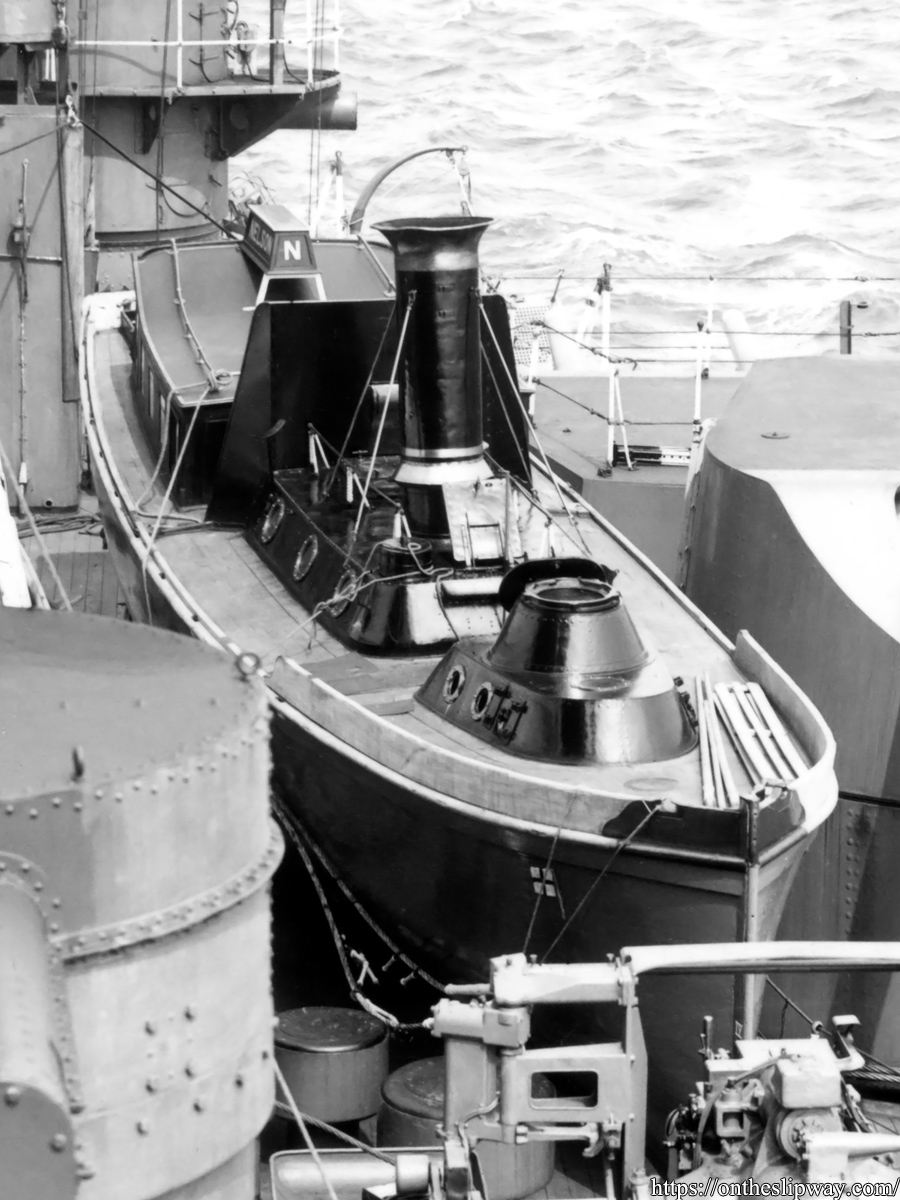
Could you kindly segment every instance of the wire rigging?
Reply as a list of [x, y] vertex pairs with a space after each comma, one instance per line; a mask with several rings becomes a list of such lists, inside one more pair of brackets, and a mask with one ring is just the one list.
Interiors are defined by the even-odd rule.
[[153, 173], [137, 162], [128, 154], [103, 134], [98, 131], [94, 125], [82, 120], [84, 127], [95, 137], [132, 165], [137, 170], [156, 182], [160, 188], [171, 194], [221, 231], [229, 240], [238, 241], [242, 240], [240, 236], [220, 222], [209, 213], [160, 179]]

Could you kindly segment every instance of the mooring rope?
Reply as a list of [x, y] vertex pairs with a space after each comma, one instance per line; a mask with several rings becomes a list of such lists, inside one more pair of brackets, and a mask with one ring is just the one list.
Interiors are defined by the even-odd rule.
[[314, 842], [300, 834], [290, 814], [282, 803], [273, 795], [271, 799], [273, 811], [299, 854], [314, 886], [335, 945], [337, 955], [351, 995], [364, 1010], [383, 1021], [391, 1028], [399, 1032], [407, 1032], [425, 1027], [423, 1022], [405, 1023], [368, 999], [359, 988], [367, 966], [364, 959], [359, 981], [353, 975], [344, 941], [311, 857], [311, 850], [355, 910], [392, 953], [387, 966], [396, 960], [408, 967], [410, 974], [400, 981], [403, 986], [417, 976], [442, 995], [444, 987], [414, 962], [400, 949], [357, 900]]

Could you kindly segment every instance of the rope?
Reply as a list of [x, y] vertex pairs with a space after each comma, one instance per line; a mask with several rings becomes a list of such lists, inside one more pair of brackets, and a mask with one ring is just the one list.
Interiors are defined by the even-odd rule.
[[7, 478], [12, 485], [22, 512], [27, 520], [31, 533], [35, 538], [41, 555], [46, 562], [52, 579], [58, 591], [64, 609], [69, 612], [73, 611], [73, 607], [50, 554], [24, 493], [13, 470], [2, 443], [0, 441], [0, 463]]
[[637, 367], [639, 360], [627, 357], [619, 357], [608, 354], [599, 348], [590, 345], [581, 338], [561, 330], [557, 330], [543, 321], [537, 321], [532, 323], [545, 329], [548, 333], [552, 333], [571, 341], [588, 352], [609, 362], [617, 365], [630, 364], [633, 370]]
[[[396, 301], [395, 301], [383, 332], [367, 378], [361, 392], [349, 426], [340, 450], [337, 454], [337, 458], [332, 473], [326, 481], [323, 489], [324, 495], [328, 495], [336, 477], [337, 472], [344, 459], [351, 436], [382, 353], [383, 348], [396, 313]], [[333, 446], [328, 448], [335, 452]]]
[[303, 861], [315, 889], [332, 936], [341, 966], [351, 995], [366, 1011], [382, 1020], [393, 1029], [399, 1032], [416, 1030], [424, 1027], [424, 1023], [404, 1023], [367, 999], [363, 994], [350, 966], [342, 937], [309, 852], [310, 849], [357, 913], [390, 950], [392, 958], [401, 961], [412, 972], [408, 979], [415, 975], [439, 993], [443, 993], [443, 986], [415, 963], [400, 949], [360, 904], [317, 846], [305, 833], [301, 834], [284, 805], [273, 794], [271, 801], [274, 813]]
[[145, 603], [147, 609], [148, 623], [153, 624], [147, 577], [147, 570], [165, 513], [166, 506], [169, 502], [192, 434], [202, 405], [198, 404], [194, 409], [184, 440], [180, 449], [157, 515], [155, 523], [151, 532], [149, 542], [141, 562], [141, 572]]
[[368, 503], [367, 498], [375, 466], [389, 406], [390, 393], [393, 388], [399, 366], [401, 356], [411, 314], [415, 301], [416, 293], [414, 289], [409, 294], [405, 313], [389, 383], [382, 410], [371, 459], [361, 497], [360, 504], [353, 532], [354, 541], [358, 534], [364, 511]]
[[630, 833], [616, 847], [605, 866], [595, 879], [542, 957], [541, 964], [545, 963], [551, 953], [582, 910], [594, 894], [597, 888], [609, 871], [618, 856], [634, 839], [648, 823], [657, 811], [656, 807], [648, 807], [646, 814]]
[[[642, 337], [671, 336], [692, 337], [696, 335], [696, 325], [692, 328], [672, 329], [647, 329], [641, 330], [631, 329], [612, 331], [614, 335], [621, 337]], [[836, 337], [835, 331], [822, 331], [748, 329], [741, 332], [741, 336], [788, 337]], [[539, 326], [566, 337], [574, 336], [550, 328], [541, 321], [524, 321], [515, 327], [518, 331], [528, 327]], [[854, 326], [853, 335], [874, 337], [891, 336], [900, 336], [900, 331], [870, 332], [858, 332]], [[683, 349], [683, 346], [674, 345], [667, 347], [645, 347], [656, 349], [666, 348]], [[594, 353], [601, 353], [585, 343], [583, 348]]]
[[814, 1029], [821, 1026], [821, 1022], [817, 1021], [812, 1018], [803, 1010], [783, 991], [767, 976], [766, 981], [767, 985], [790, 1007], [809, 1025], [810, 1029]]
[[180, 262], [177, 243], [175, 238], [171, 238], [170, 243], [175, 281], [176, 298], [180, 316], [187, 336], [196, 353], [196, 360], [206, 377], [209, 392], [214, 394], [219, 392], [225, 376], [229, 372], [216, 372], [205, 353], [196, 335], [187, 313], [181, 282]]
[[[599, 411], [552, 386], [545, 379], [535, 378], [535, 383], [574, 404], [578, 407], [608, 424], [610, 423], [607, 415]], [[690, 428], [694, 425], [692, 421], [638, 421], [630, 419], [625, 419], [624, 424], [636, 427], [647, 426], [682, 426]], [[615, 421], [612, 424], [620, 424], [623, 422]]]
[[[320, 1129], [336, 1139], [355, 1149], [366, 1152], [378, 1160], [394, 1165], [394, 1160], [389, 1155], [334, 1126], [308, 1113], [303, 1113], [303, 1118], [308, 1124]], [[280, 1102], [276, 1100], [276, 1107], [281, 1107]]]
[[242, 239], [198, 205], [189, 200], [141, 165], [93, 126], [83, 119], [81, 124], [95, 137], [119, 155], [133, 167], [156, 183], [160, 189], [169, 192], [189, 208], [198, 213], [203, 219], [216, 227], [231, 240], [238, 241]]
[[494, 331], [485, 311], [483, 302], [479, 297], [479, 306], [483, 320], [491, 336], [494, 346], [516, 399], [528, 425], [531, 425], [532, 435], [547, 474], [552, 481], [561, 505], [571, 525], [575, 531], [586, 553], [590, 556], [590, 550], [560, 487], [556, 474], [552, 470], [536, 430], [530, 422], [517, 385], [513, 378]]
[[279, 1084], [287, 1100], [293, 1116], [300, 1130], [320, 1174], [325, 1187], [331, 1200], [338, 1200], [337, 1194], [325, 1169], [318, 1151], [313, 1142], [309, 1133], [303, 1116], [296, 1104], [277, 1060], [273, 1058], [274, 1071]]
[[[748, 276], [719, 274], [714, 276], [717, 282], [763, 283], [768, 282], [792, 282], [796, 283], [817, 282], [900, 282], [900, 276], [812, 276], [806, 277], [793, 275], [765, 276]], [[710, 282], [710, 275], [616, 275], [617, 282]], [[497, 285], [509, 280], [545, 280], [557, 283], [564, 272], [553, 274], [535, 272], [537, 273], [518, 273], [498, 277]], [[595, 282], [596, 275], [567, 275], [566, 280], [574, 282]]]
[[0, 157], [4, 156], [24, 148], [46, 137], [56, 135], [61, 126], [56, 125], [51, 129], [44, 132], [15, 145], [0, 150]]
[[570, 795], [565, 811], [553, 838], [547, 860], [541, 876], [541, 885], [538, 889], [533, 907], [522, 950], [523, 954], [527, 953], [539, 908], [545, 892], [546, 877], [551, 868], [557, 846], [563, 828], [568, 818], [575, 795]]
[[[499, 401], [522, 466], [523, 474], [526, 480], [529, 476], [529, 465], [526, 451], [520, 443], [518, 435], [513, 423], [500, 387], [491, 363], [484, 346], [481, 347], [482, 360], [488, 369], [494, 389]], [[528, 427], [532, 427], [532, 422], [528, 420]]]

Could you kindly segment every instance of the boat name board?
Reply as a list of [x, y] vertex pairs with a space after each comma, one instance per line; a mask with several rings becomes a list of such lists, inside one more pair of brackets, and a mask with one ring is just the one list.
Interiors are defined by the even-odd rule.
[[290, 230], [276, 229], [269, 225], [259, 212], [253, 211], [250, 216], [242, 248], [245, 254], [268, 274], [291, 275], [306, 275], [317, 272], [309, 231], [304, 228], [296, 227]]

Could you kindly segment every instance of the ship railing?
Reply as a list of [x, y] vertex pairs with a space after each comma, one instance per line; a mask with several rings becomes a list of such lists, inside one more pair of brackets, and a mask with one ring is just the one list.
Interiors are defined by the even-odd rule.
[[331, 44], [330, 73], [337, 74], [340, 69], [340, 41], [341, 33], [339, 0], [332, 0], [332, 20], [317, 27], [313, 2], [308, 0], [306, 7], [306, 37], [301, 40], [284, 35], [285, 0], [272, 0], [270, 7], [270, 37], [260, 36], [255, 27], [236, 20], [224, 29], [228, 37], [212, 38], [187, 38], [183, 36], [184, 23], [183, 0], [176, 0], [176, 21], [177, 37], [170, 39], [77, 39], [76, 50], [94, 50], [140, 48], [174, 52], [175, 89], [180, 92], [184, 86], [184, 52], [205, 49], [225, 50], [226, 55], [232, 59], [231, 75], [255, 77], [254, 58], [257, 52], [267, 47], [269, 54], [270, 84], [282, 86], [287, 73], [295, 83], [301, 81], [286, 65], [287, 46], [306, 46], [306, 87], [313, 87], [321, 67], [319, 47]]
[[[485, 279], [487, 290], [503, 292], [513, 304], [513, 343], [521, 384], [529, 399], [529, 414], [533, 419], [536, 387], [540, 386], [598, 417], [607, 426], [603, 475], [622, 463], [630, 470], [640, 461], [695, 468], [709, 423], [703, 416], [703, 384], [714, 373], [741, 378], [757, 360], [782, 356], [765, 339], [837, 339], [841, 355], [852, 353], [853, 338], [899, 338], [900, 330], [855, 330], [853, 311], [869, 308], [867, 299], [840, 299], [837, 329], [788, 329], [750, 328], [742, 310], [716, 305], [716, 290], [733, 284], [762, 285], [771, 283], [900, 284], [900, 276], [774, 276], [624, 275], [616, 277], [616, 284], [705, 283], [704, 307], [690, 328], [613, 328], [611, 313], [612, 265], [604, 263], [600, 277], [526, 272], [501, 279]], [[694, 379], [692, 419], [677, 419], [682, 415], [637, 421], [626, 418], [620, 387], [620, 375], [640, 368]], [[668, 431], [682, 425], [691, 432], [682, 445], [629, 445], [629, 426], [654, 426]], [[600, 391], [607, 380], [607, 397], [596, 408], [566, 393], [565, 376], [597, 376]], [[517, 294], [520, 287], [538, 281], [553, 282], [552, 297], [545, 303]], [[582, 285], [579, 292], [559, 298], [563, 282]]]

